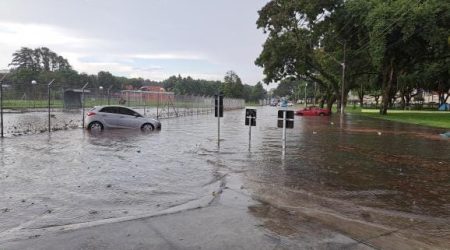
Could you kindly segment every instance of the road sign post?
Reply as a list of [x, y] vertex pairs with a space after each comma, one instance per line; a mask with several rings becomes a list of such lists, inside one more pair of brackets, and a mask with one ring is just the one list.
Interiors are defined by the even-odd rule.
[[249, 126], [249, 149], [250, 151], [251, 143], [251, 128], [252, 126], [256, 126], [256, 109], [246, 109], [245, 118], [245, 125], [248, 126]]
[[284, 156], [286, 145], [286, 129], [288, 128], [292, 129], [294, 126], [294, 111], [290, 110], [282, 109], [283, 110], [278, 110], [278, 118], [277, 127], [283, 129], [282, 134], [282, 151]]
[[219, 118], [218, 119], [218, 147], [220, 147], [220, 117], [223, 117], [223, 94], [221, 93], [215, 95], [215, 117]]

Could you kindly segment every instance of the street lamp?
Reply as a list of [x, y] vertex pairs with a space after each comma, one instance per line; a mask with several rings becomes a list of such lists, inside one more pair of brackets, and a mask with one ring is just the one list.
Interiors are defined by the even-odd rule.
[[315, 81], [314, 83], [314, 106], [316, 106], [316, 94], [317, 92], [316, 87], [317, 83]]
[[103, 95], [102, 97], [103, 93], [103, 86], [99, 86], [100, 98], [100, 105], [104, 104], [103, 103], [103, 98], [102, 100]]
[[307, 107], [307, 89], [308, 83], [306, 83], [305, 86], [305, 107]]
[[33, 87], [32, 86], [33, 90], [33, 107], [36, 108], [35, 101], [35, 92], [36, 92], [35, 88], [36, 88], [35, 86], [37, 85], [37, 81], [36, 80], [32, 80], [31, 83]]

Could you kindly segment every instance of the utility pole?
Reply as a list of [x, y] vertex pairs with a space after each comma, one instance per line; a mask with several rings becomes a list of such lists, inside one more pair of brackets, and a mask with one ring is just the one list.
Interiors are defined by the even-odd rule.
[[344, 45], [343, 53], [344, 51], [343, 57], [343, 61], [341, 65], [342, 65], [342, 79], [341, 96], [341, 117], [343, 117], [344, 113], [344, 100], [345, 82], [345, 77], [346, 59], [346, 41], [344, 41]]

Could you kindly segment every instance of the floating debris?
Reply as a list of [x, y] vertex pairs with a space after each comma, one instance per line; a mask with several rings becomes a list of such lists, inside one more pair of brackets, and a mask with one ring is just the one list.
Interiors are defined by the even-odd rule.
[[440, 134], [441, 137], [445, 139], [449, 139], [450, 137], [450, 131]]

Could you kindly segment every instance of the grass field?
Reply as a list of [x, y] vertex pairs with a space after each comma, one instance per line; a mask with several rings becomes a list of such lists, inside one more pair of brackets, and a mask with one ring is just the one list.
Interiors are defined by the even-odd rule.
[[446, 111], [414, 111], [392, 110], [388, 110], [388, 115], [380, 115], [379, 110], [369, 109], [353, 109], [349, 108], [347, 112], [358, 114], [365, 116], [374, 118], [406, 123], [427, 126], [439, 128], [450, 129], [450, 112]]

